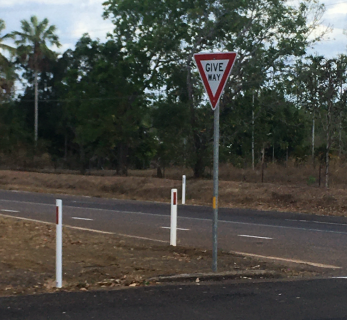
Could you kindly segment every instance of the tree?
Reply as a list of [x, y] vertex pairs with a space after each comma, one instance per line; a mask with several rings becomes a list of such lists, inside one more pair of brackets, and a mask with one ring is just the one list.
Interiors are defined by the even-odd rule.
[[146, 95], [142, 91], [143, 83], [133, 78], [137, 71], [132, 61], [126, 58], [118, 43], [111, 40], [101, 44], [99, 40], [92, 40], [86, 33], [78, 42], [74, 51], [70, 50], [63, 55], [62, 60], [66, 60], [65, 73], [60, 84], [61, 96], [64, 100], [63, 115], [65, 132], [71, 136], [76, 150], [79, 154], [79, 160], [82, 172], [84, 173], [92, 158], [106, 159], [116, 166], [118, 173], [126, 175], [130, 157], [136, 164], [149, 162], [147, 158], [152, 155], [152, 136], [150, 132], [150, 121], [148, 121], [148, 111]]
[[315, 120], [319, 118], [322, 131], [325, 136], [325, 176], [326, 178], [325, 185], [327, 189], [329, 186], [329, 165], [331, 153], [338, 133], [338, 154], [340, 157], [342, 150], [342, 128], [345, 112], [345, 108], [346, 90], [342, 89], [347, 79], [347, 75], [346, 71], [347, 65], [347, 57], [341, 54], [338, 58], [328, 59], [322, 56], [309, 56], [304, 60], [298, 61], [294, 67], [296, 71], [292, 79], [292, 89], [291, 93], [295, 95], [297, 100], [305, 111], [311, 115], [312, 119], [312, 142], [311, 146], [312, 152], [312, 159], [314, 162], [315, 138]]
[[[273, 0], [223, 1], [207, 0], [198, 1], [192, 0], [155, 0], [151, 1], [131, 0], [109, 0], [104, 3], [105, 7], [105, 17], [111, 18], [115, 25], [114, 37], [121, 44], [126, 55], [143, 66], [141, 77], [147, 89], [166, 89], [166, 83], [170, 82], [174, 85], [167, 89], [178, 93], [176, 102], [186, 103], [189, 113], [189, 117], [192, 166], [195, 177], [201, 177], [208, 162], [206, 151], [212, 143], [213, 122], [211, 120], [211, 115], [203, 110], [207, 103], [203, 95], [203, 88], [199, 80], [197, 70], [193, 61], [193, 54], [200, 51], [236, 51], [238, 56], [221, 102], [221, 120], [225, 109], [232, 108], [234, 99], [237, 95], [249, 89], [256, 89], [268, 86], [273, 74], [284, 68], [289, 58], [303, 55], [310, 42], [318, 41], [319, 37], [309, 40], [312, 30], [318, 26], [320, 15], [325, 9], [313, 0], [303, 1], [297, 8], [290, 6], [283, 0]], [[181, 81], [171, 81], [176, 74], [173, 70], [181, 70]], [[308, 15], [313, 12], [315, 18], [308, 24]]]
[[5, 99], [11, 94], [14, 82], [16, 75], [15, 76], [14, 66], [11, 62], [6, 56], [1, 53], [1, 50], [7, 52], [11, 55], [15, 54], [16, 49], [2, 42], [5, 40], [12, 37], [9, 33], [1, 36], [1, 32], [5, 29], [5, 22], [0, 19], [0, 101]]
[[47, 18], [44, 19], [40, 22], [36, 16], [32, 16], [29, 21], [25, 20], [21, 20], [21, 31], [16, 31], [11, 34], [16, 38], [15, 43], [19, 46], [17, 50], [20, 60], [26, 63], [29, 69], [31, 69], [34, 73], [35, 104], [35, 133], [34, 135], [35, 145], [37, 144], [38, 136], [38, 73], [44, 69], [49, 62], [50, 59], [56, 59], [56, 54], [48, 48], [47, 43], [54, 45], [59, 48], [61, 46], [58, 37], [55, 33], [57, 28], [53, 25], [49, 26], [49, 22]]

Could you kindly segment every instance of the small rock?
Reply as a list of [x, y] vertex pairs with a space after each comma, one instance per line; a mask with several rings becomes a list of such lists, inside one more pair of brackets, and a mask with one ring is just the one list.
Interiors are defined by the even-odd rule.
[[199, 278], [196, 278], [196, 281], [194, 282], [199, 283], [200, 282]]

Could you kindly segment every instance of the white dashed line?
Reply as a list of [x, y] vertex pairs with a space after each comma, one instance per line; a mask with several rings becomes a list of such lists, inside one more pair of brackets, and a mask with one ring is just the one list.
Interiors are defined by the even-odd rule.
[[11, 210], [5, 209], [1, 209], [1, 211], [6, 212], [18, 213], [21, 211]]
[[79, 220], [93, 221], [93, 219], [86, 218], [76, 217], [71, 217], [72, 219]]
[[237, 235], [240, 237], [254, 238], [261, 239], [271, 240], [274, 238], [266, 237], [257, 236], [247, 235]]
[[[191, 229], [180, 228], [177, 228], [177, 230], [188, 231]], [[172, 229], [169, 227], [162, 227], [160, 228], [167, 229]]]

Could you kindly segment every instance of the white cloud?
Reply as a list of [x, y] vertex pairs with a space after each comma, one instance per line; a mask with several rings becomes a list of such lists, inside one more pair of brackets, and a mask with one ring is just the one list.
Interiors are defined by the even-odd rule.
[[329, 58], [331, 58], [335, 57], [339, 54], [347, 54], [347, 36], [343, 33], [343, 29], [339, 28], [335, 28], [332, 33], [329, 34], [329, 39], [326, 39], [326, 40], [319, 43], [315, 44], [315, 46], [309, 50], [309, 53], [323, 55]]
[[[89, 33], [92, 38], [98, 38], [104, 42], [107, 32], [113, 31], [113, 26], [110, 21], [102, 19], [103, 8], [102, 3], [106, 0], [0, 0], [0, 5], [1, 19], [4, 19], [7, 27], [5, 32], [10, 32], [16, 30], [20, 30], [20, 20], [25, 19], [29, 19], [31, 15], [36, 15], [39, 19], [48, 18], [51, 24], [56, 25], [58, 35], [62, 44], [58, 52], [63, 52], [69, 48], [74, 48], [75, 44], [84, 33]], [[327, 9], [323, 19], [322, 25], [318, 27], [318, 32], [324, 29], [324, 25], [333, 25], [334, 29], [333, 33], [328, 35], [329, 38], [314, 46], [310, 53], [316, 52], [332, 57], [339, 53], [346, 53], [347, 37], [343, 33], [343, 29], [347, 29], [347, 3], [340, 3], [344, 0], [324, 0]], [[293, 5], [298, 4], [299, 0], [292, 0], [287, 3]]]
[[335, 14], [339, 15], [344, 14], [342, 15], [347, 14], [347, 3], [339, 3], [335, 5], [327, 7], [326, 15], [335, 15]]
[[[72, 4], [72, 0], [1, 0], [0, 5], [0, 7], [12, 7], [26, 5], [59, 5], [63, 6], [66, 5], [70, 5]], [[75, 6], [75, 4], [82, 7], [98, 4], [102, 5], [103, 1], [103, 0], [73, 0]]]
[[112, 31], [113, 27], [111, 22], [102, 18], [103, 8], [102, 4], [105, 0], [37, 0], [33, 1], [19, 0], [0, 0], [1, 14], [1, 18], [5, 20], [6, 24], [6, 28], [5, 32], [10, 32], [16, 30], [20, 30], [20, 21], [24, 19], [28, 20], [32, 15], [36, 15], [41, 20], [48, 17], [50, 24], [54, 24], [57, 28], [57, 33], [63, 46], [58, 50], [62, 52], [68, 48], [73, 48], [78, 39], [85, 33], [89, 33], [92, 38], [98, 38], [102, 41], [105, 40], [107, 32]]

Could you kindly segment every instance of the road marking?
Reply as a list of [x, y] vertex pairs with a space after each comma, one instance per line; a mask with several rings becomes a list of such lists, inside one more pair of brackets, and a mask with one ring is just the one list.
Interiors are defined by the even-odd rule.
[[76, 217], [71, 217], [71, 219], [80, 220], [93, 221], [93, 219], [86, 218]]
[[318, 221], [302, 220], [288, 219], [284, 219], [287, 221], [305, 222], [309, 223], [309, 222], [313, 223], [322, 224], [334, 225], [347, 226], [347, 224], [339, 223], [328, 222]]
[[266, 237], [257, 236], [247, 235], [238, 235], [240, 237], [244, 237], [253, 238], [262, 239], [271, 240], [274, 238]]
[[347, 276], [341, 276], [339, 277], [330, 277], [333, 279], [347, 279]]
[[[177, 230], [188, 231], [191, 229], [180, 228], [176, 228]], [[171, 229], [171, 227], [162, 227], [160, 228], [167, 229]]]
[[15, 213], [19, 213], [20, 211], [5, 209], [1, 209], [1, 211]]
[[299, 264], [303, 264], [307, 265], [321, 268], [334, 269], [341, 269], [342, 267], [331, 265], [324, 264], [311, 262], [300, 260], [293, 259], [279, 258], [281, 257], [266, 256], [255, 254], [248, 253], [242, 252], [233, 251], [229, 251], [229, 253], [241, 255], [246, 256], [263, 259], [267, 259], [281, 261]]
[[325, 224], [336, 225], [347, 226], [347, 224], [338, 223], [326, 222], [316, 221], [312, 221], [315, 223], [321, 224]]
[[[92, 229], [79, 227], [66, 225], [62, 225], [66, 228], [74, 229], [77, 230], [88, 231], [101, 234], [108, 234], [125, 237], [152, 241], [163, 243], [169, 243], [169, 241], [166, 241], [162, 240], [136, 236], [126, 234], [110, 232]], [[3, 214], [0, 214], [0, 216], [17, 219], [21, 220], [34, 222], [52, 225], [57, 225], [54, 223], [48, 222], [40, 220], [33, 219], [15, 216]]]

